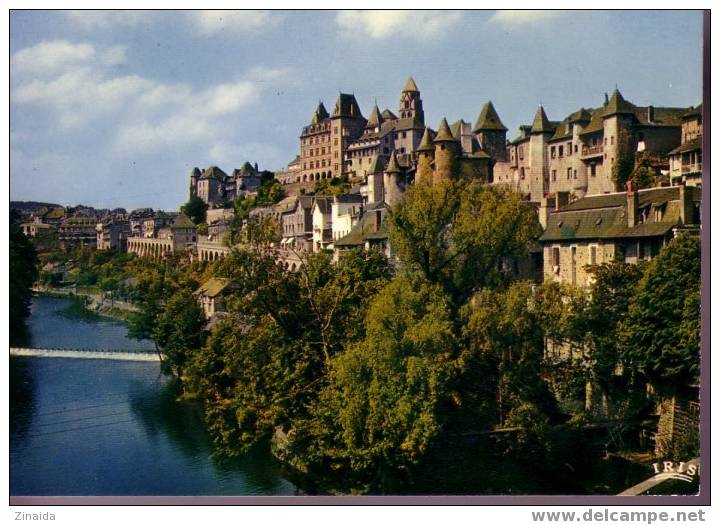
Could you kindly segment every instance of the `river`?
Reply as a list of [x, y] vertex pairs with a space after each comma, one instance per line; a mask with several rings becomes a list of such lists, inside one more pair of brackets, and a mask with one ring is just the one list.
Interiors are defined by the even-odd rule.
[[[281, 477], [279, 467], [267, 450], [257, 449], [233, 461], [212, 458], [212, 444], [203, 424], [201, 408], [194, 402], [176, 402], [177, 390], [174, 383], [160, 373], [159, 363], [63, 358], [10, 357], [10, 494], [15, 495], [290, 495], [297, 493], [294, 485]], [[24, 345], [39, 348], [74, 348], [154, 350], [152, 342], [128, 339], [123, 323], [105, 318], [91, 318], [69, 314], [70, 300], [35, 296]]]

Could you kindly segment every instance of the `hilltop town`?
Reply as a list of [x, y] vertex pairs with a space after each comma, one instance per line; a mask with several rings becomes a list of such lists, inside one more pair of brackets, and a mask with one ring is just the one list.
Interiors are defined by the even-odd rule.
[[[319, 303], [336, 300], [333, 295], [312, 294], [307, 266], [314, 255], [325, 255], [337, 266], [359, 254], [381, 256], [390, 269], [413, 248], [392, 243], [389, 222], [414, 188], [436, 188], [460, 182], [473, 182], [473, 188], [493, 188], [517, 200], [518, 228], [533, 235], [522, 239], [522, 250], [497, 251], [485, 273], [497, 272], [504, 279], [531, 284], [516, 293], [533, 294], [542, 285], [554, 285], [555, 306], [571, 308], [575, 289], [584, 302], [598, 298], [581, 295], [598, 283], [598, 266], [631, 262], [617, 272], [625, 282], [639, 283], [641, 271], [675, 239], [699, 236], [702, 183], [702, 106], [673, 108], [635, 105], [617, 90], [555, 121], [541, 105], [512, 139], [492, 101], [479, 101], [476, 119], [427, 123], [420, 88], [410, 77], [400, 92], [399, 103], [393, 110], [374, 105], [364, 114], [354, 95], [341, 92], [330, 112], [321, 101], [299, 129], [298, 152], [282, 171], [264, 170], [249, 158], [238, 168], [194, 167], [188, 177], [188, 201], [177, 211], [71, 208], [41, 203], [16, 207], [23, 217], [21, 228], [40, 250], [117, 252], [156, 264], [183, 256], [204, 278], [192, 292], [191, 299], [200, 307], [205, 331], [222, 324], [239, 293], [253, 307], [259, 293], [248, 284], [233, 283], [231, 267], [215, 275], [205, 269], [215, 263], [220, 267], [248, 245], [258, 227], [268, 230], [257, 250], [294, 279], [296, 289], [308, 288], [308, 310], [321, 338], [306, 344], [322, 346], [328, 361], [335, 302], [326, 319]], [[697, 384], [683, 376], [683, 396], [670, 395], [656, 405], [659, 418], [653, 429], [655, 454], [665, 453], [698, 421]], [[539, 323], [546, 336], [534, 339], [548, 363], [574, 362], [574, 356], [595, 344], [579, 331], [553, 339], [555, 326]], [[607, 393], [614, 388], [590, 378], [582, 394], [584, 411], [604, 422], [625, 404]], [[483, 296], [470, 297], [477, 289], [463, 290], [463, 277], [454, 276], [455, 324], [470, 323]], [[236, 408], [237, 424], [260, 427], [255, 409]], [[263, 266], [261, 285], [285, 291], [285, 281]], [[617, 383], [624, 370], [619, 359], [604, 371]], [[499, 394], [499, 418], [503, 430], [512, 429], [502, 407], [508, 402]], [[374, 291], [347, 310], [364, 314]], [[287, 440], [292, 420], [274, 427], [279, 440]], [[457, 208], [470, 221], [488, 210]], [[516, 366], [503, 350], [499, 371]], [[418, 268], [431, 259], [428, 251], [414, 255]], [[283, 326], [292, 352], [298, 334]], [[236, 340], [244, 338], [250, 328], [243, 317]], [[43, 270], [54, 272], [54, 261], [47, 261]], [[459, 393], [452, 401], [464, 411]], [[339, 347], [357, 343], [340, 338]], [[316, 380], [327, 371], [319, 365]], [[579, 369], [591, 360], [583, 355]], [[558, 326], [568, 320], [558, 314]], [[256, 327], [265, 327], [259, 314]], [[311, 323], [298, 312], [297, 319]], [[433, 290], [421, 282], [421, 290]]]

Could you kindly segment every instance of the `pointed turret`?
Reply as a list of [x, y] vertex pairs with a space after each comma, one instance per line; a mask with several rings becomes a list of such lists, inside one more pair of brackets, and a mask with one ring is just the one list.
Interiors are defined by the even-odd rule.
[[413, 78], [409, 77], [403, 90], [403, 92], [419, 92], [419, 90]]
[[491, 101], [487, 101], [483, 107], [474, 126], [473, 132], [476, 133], [480, 131], [507, 131], [507, 128], [503, 125]]
[[338, 97], [332, 116], [333, 117], [363, 118], [363, 117], [356, 99], [354, 95], [341, 93]]
[[420, 143], [417, 150], [419, 152], [423, 152], [427, 151], [433, 153], [435, 148], [431, 137], [429, 128], [426, 127]]
[[458, 140], [453, 136], [447, 121], [444, 117], [438, 127], [438, 131], [435, 137], [434, 141], [435, 143], [444, 142], [455, 142]]
[[194, 167], [192, 171], [191, 172], [191, 178], [195, 178], [196, 179], [200, 177], [202, 173], [199, 169], [198, 167]]
[[617, 88], [616, 88], [609, 100], [605, 108], [605, 117], [617, 114], [632, 114], [634, 106], [625, 100]]
[[311, 121], [311, 125], [316, 125], [325, 119], [329, 117], [329, 115], [323, 103], [320, 101], [313, 115]]
[[369, 116], [367, 121], [366, 128], [377, 128], [382, 124], [384, 120], [381, 114], [377, 105], [374, 105]]
[[396, 150], [393, 150], [390, 159], [388, 166], [385, 170], [386, 173], [401, 173], [402, 171], [397, 159]]
[[531, 129], [531, 133], [551, 133], [555, 130], [550, 123], [545, 113], [542, 105], [539, 107], [534, 119], [533, 124]]

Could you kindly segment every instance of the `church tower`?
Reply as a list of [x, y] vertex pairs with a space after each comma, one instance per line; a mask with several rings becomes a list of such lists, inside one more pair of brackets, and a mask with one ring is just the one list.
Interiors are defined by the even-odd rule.
[[401, 94], [400, 102], [399, 115], [400, 118], [413, 118], [418, 120], [424, 124], [424, 112], [420, 93], [415, 82], [411, 76], [407, 82]]

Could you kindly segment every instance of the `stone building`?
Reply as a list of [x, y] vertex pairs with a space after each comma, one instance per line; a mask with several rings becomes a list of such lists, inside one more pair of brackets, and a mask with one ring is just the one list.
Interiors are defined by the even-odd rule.
[[623, 191], [618, 186], [615, 175], [621, 159], [629, 158], [631, 168], [638, 154], [665, 156], [681, 141], [681, 117], [688, 109], [649, 106], [643, 107], [637, 106], [624, 99], [617, 88], [601, 107], [588, 109], [581, 108], [560, 121], [550, 121], [541, 105], [537, 111], [531, 126], [521, 126], [519, 136], [508, 145], [507, 162], [495, 164], [494, 182], [508, 185], [525, 194], [532, 202], [540, 202], [543, 196], [560, 192], [568, 192], [572, 199], [593, 195]]
[[617, 260], [631, 263], [654, 257], [667, 242], [680, 231], [697, 232], [700, 219], [700, 189], [693, 187], [679, 186], [637, 190], [633, 183], [628, 183], [628, 191], [584, 197], [569, 203], [568, 193], [561, 193], [551, 198], [544, 198], [540, 208], [541, 220], [546, 226], [540, 240], [543, 250], [544, 280], [570, 283], [580, 286], [590, 286], [592, 277], [588, 270], [589, 266]]
[[347, 174], [344, 164], [345, 153], [350, 142], [354, 140], [361, 135], [367, 123], [361, 112], [360, 108], [354, 95], [341, 93], [338, 97], [332, 114], [328, 113], [322, 102], [318, 104], [309, 124], [302, 129], [300, 140], [300, 166], [296, 182], [317, 181]]
[[310, 252], [313, 250], [313, 218], [312, 211], [314, 200], [314, 196], [308, 195], [300, 195], [295, 201], [294, 205], [281, 214], [281, 226], [282, 236], [281, 245], [286, 248], [297, 251]]
[[197, 229], [193, 222], [189, 218], [183, 214], [179, 214], [174, 218], [170, 224], [155, 230], [153, 237], [131, 237], [127, 239], [127, 252], [135, 254], [139, 256], [147, 256], [160, 259], [164, 258], [174, 253], [176, 253], [194, 248], [198, 240]]
[[58, 239], [63, 250], [68, 250], [82, 248], [95, 249], [97, 245], [97, 237], [96, 230], [97, 220], [92, 217], [70, 217], [61, 222], [58, 228]]
[[682, 116], [681, 135], [681, 144], [668, 154], [669, 158], [670, 180], [671, 185], [684, 184], [694, 186], [702, 186], [702, 139], [703, 135], [702, 114], [702, 104], [689, 110]]
[[122, 252], [127, 251], [127, 239], [132, 235], [130, 221], [112, 220], [98, 222], [96, 226], [97, 242], [96, 246], [98, 250], [116, 250]]
[[392, 260], [392, 252], [388, 240], [388, 234], [386, 222], [388, 207], [384, 201], [371, 203], [366, 205], [361, 216], [349, 233], [333, 243], [333, 259], [337, 261], [342, 257], [347, 255], [352, 250], [377, 250], [384, 254], [388, 259]]
[[347, 235], [360, 218], [362, 213], [363, 197], [358, 193], [353, 193], [349, 194], [337, 195], [333, 197], [331, 208], [331, 228], [333, 242]]
[[193, 168], [190, 175], [190, 196], [200, 197], [210, 208], [222, 208], [228, 206], [232, 200], [243, 194], [256, 194], [261, 185], [263, 177], [270, 178], [274, 175], [270, 172], [258, 170], [257, 162], [254, 166], [246, 161], [241, 168], [234, 169], [230, 176], [217, 166], [211, 166], [201, 172], [199, 168]]
[[332, 210], [333, 196], [316, 196], [314, 199], [311, 213], [312, 217], [313, 233], [312, 239], [314, 252], [318, 252], [326, 249], [332, 249], [333, 240], [332, 233]]
[[206, 281], [196, 290], [194, 294], [203, 310], [205, 317], [209, 320], [219, 313], [224, 311], [224, 294], [230, 289], [230, 282], [228, 279], [213, 277]]
[[371, 167], [377, 158], [387, 161], [392, 151], [396, 151], [402, 165], [414, 165], [416, 158], [416, 151], [421, 141], [425, 125], [423, 104], [419, 89], [413, 79], [409, 78], [401, 94], [399, 105], [399, 118], [388, 109], [381, 113], [376, 103], [373, 107], [362, 135], [348, 145], [345, 157], [345, 164], [348, 175], [352, 177], [366, 177]]

